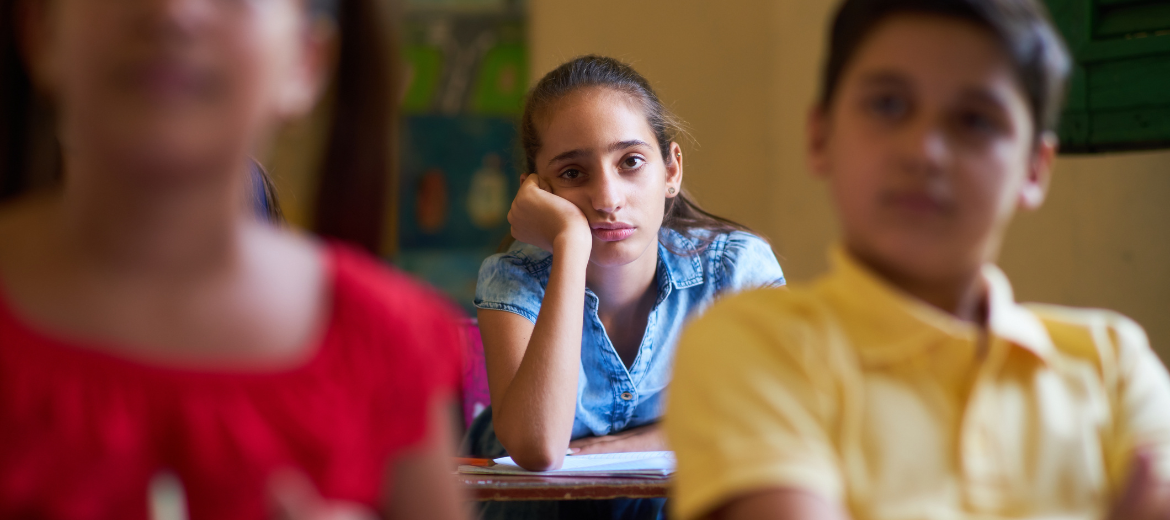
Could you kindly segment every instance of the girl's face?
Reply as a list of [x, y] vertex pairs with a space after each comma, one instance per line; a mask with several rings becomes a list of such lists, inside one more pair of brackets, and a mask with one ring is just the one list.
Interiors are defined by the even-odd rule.
[[279, 121], [301, 115], [313, 106], [322, 78], [325, 44], [319, 31], [312, 30], [303, 0], [24, 0], [22, 39], [35, 81], [54, 103], [58, 116], [58, 130], [66, 157], [84, 157], [120, 167], [121, 171], [178, 172], [221, 166], [224, 160], [237, 160], [255, 152]]
[[891, 17], [873, 30], [844, 71], [837, 94], [828, 112], [816, 111], [810, 119], [810, 155], [813, 169], [828, 179], [849, 248], [880, 268], [921, 279], [943, 279], [971, 272], [984, 262], [993, 260], [1005, 229], [1017, 207], [1037, 208], [1044, 198], [1055, 142], [1048, 136], [1036, 141], [1029, 105], [1010, 62], [992, 35], [974, 24], [938, 16], [904, 15]]
[[[574, 203], [587, 217], [593, 233], [592, 263], [603, 266], [625, 265], [641, 257], [657, 243], [657, 235], [663, 219], [666, 199], [675, 196], [683, 178], [679, 160], [665, 162], [659, 149], [659, 144], [638, 102], [626, 94], [605, 88], [588, 88], [571, 94], [553, 105], [536, 122], [542, 146], [536, 158], [537, 173], [552, 187], [553, 193]], [[677, 144], [671, 143], [671, 156], [681, 153]]]

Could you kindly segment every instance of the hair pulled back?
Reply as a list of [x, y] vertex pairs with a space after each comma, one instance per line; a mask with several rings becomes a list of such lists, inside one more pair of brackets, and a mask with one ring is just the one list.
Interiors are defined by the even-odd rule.
[[[572, 59], [548, 73], [539, 81], [528, 95], [521, 120], [520, 137], [528, 173], [536, 171], [536, 157], [542, 146], [535, 121], [560, 100], [575, 92], [589, 88], [606, 88], [625, 94], [639, 103], [656, 140], [662, 158], [667, 165], [677, 160], [670, 152], [672, 143], [685, 133], [682, 122], [667, 110], [647, 80], [630, 66], [616, 59], [594, 55], [587, 55]], [[718, 232], [751, 231], [745, 226], [707, 212], [698, 205], [686, 190], [682, 189], [678, 195], [667, 199], [662, 224], [663, 228], [675, 230], [697, 242], [699, 249], [705, 248], [713, 238], [714, 233], [695, 234], [696, 229]]]

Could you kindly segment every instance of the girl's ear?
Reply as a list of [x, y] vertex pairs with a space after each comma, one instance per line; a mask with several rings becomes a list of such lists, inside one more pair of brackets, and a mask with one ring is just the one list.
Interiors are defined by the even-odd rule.
[[818, 104], [810, 110], [806, 124], [808, 161], [810, 168], [815, 175], [822, 177], [827, 176], [830, 169], [830, 161], [828, 157], [827, 150], [830, 130], [827, 110], [822, 106]]
[[681, 185], [683, 177], [683, 157], [681, 149], [677, 142], [672, 142], [670, 146], [670, 157], [666, 164], [666, 181], [665, 194], [667, 198], [673, 198], [681, 193]]
[[1023, 182], [1019, 193], [1018, 208], [1029, 211], [1038, 209], [1045, 201], [1052, 175], [1052, 169], [1059, 142], [1057, 136], [1051, 132], [1045, 132], [1038, 140], [1032, 152], [1027, 174]]
[[308, 20], [300, 42], [299, 59], [291, 79], [283, 85], [280, 93], [279, 116], [285, 120], [295, 119], [308, 113], [316, 103], [327, 86], [337, 59], [338, 47], [337, 27], [335, 22], [321, 17]]

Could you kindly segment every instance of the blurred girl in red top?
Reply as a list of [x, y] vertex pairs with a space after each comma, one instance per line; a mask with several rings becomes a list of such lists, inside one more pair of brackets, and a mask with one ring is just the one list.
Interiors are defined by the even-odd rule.
[[[361, 194], [379, 190], [393, 81], [373, 62], [353, 61], [360, 46], [383, 53], [371, 1], [351, 0], [335, 6], [309, 0], [0, 0], [0, 200], [0, 294], [0, 518], [147, 518], [151, 493], [162, 482], [179, 482], [192, 519], [358, 517], [377, 510], [394, 518], [453, 518], [461, 506], [448, 473], [448, 437], [444, 406], [459, 376], [456, 327], [443, 302], [358, 251], [320, 242], [262, 221], [247, 201], [254, 196], [249, 157], [260, 153], [281, 123], [307, 114], [325, 88], [336, 56], [336, 120], [323, 163], [342, 166], [322, 180], [322, 198], [353, 196], [352, 216], [320, 210], [319, 225], [380, 209]], [[357, 102], [380, 125], [342, 124]], [[364, 81], [360, 69], [387, 89]], [[30, 188], [57, 176], [43, 191]]]

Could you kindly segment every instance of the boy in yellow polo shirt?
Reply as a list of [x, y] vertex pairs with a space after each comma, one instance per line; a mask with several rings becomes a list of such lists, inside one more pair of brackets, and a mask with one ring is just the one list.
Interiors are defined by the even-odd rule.
[[745, 293], [720, 302], [689, 328], [679, 346], [665, 429], [679, 460], [673, 508], [678, 518], [891, 519], [1058, 518], [1135, 520], [1168, 517], [1166, 481], [1170, 474], [1170, 380], [1138, 324], [1112, 312], [1016, 304], [1008, 281], [994, 265], [1004, 231], [1016, 209], [1035, 210], [1045, 197], [1056, 145], [1053, 132], [1069, 67], [1067, 54], [1039, 4], [1032, 0], [846, 0], [834, 21], [821, 99], [810, 117], [810, 162], [828, 183], [843, 226], [843, 244], [833, 252], [833, 272], [808, 287]]

